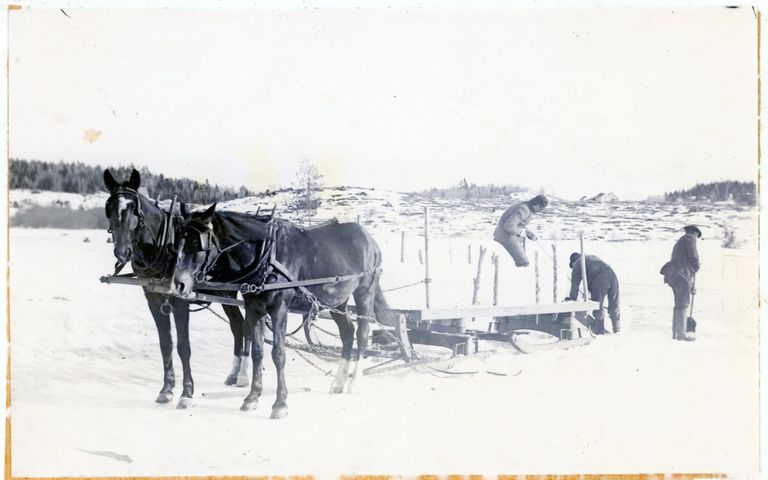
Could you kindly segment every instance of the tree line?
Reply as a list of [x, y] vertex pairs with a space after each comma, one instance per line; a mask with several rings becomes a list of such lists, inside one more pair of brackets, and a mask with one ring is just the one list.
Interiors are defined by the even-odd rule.
[[755, 205], [756, 201], [756, 182], [726, 181], [717, 182], [702, 184], [697, 184], [693, 187], [689, 189], [676, 191], [665, 193], [665, 200], [669, 202], [708, 201], [714, 202], [721, 201], [733, 201], [738, 204], [747, 205]]
[[[10, 189], [32, 189], [76, 193], [85, 195], [104, 191], [103, 168], [76, 162], [72, 163], [62, 162], [57, 163], [20, 159], [10, 159]], [[138, 169], [141, 174], [142, 186], [147, 188], [150, 197], [162, 199], [177, 197], [177, 200], [192, 203], [211, 203], [215, 201], [224, 201], [257, 195], [243, 185], [237, 189], [210, 184], [207, 180], [203, 183], [186, 178], [175, 178], [153, 173], [145, 167]], [[118, 180], [127, 180], [134, 166], [110, 168], [113, 174]]]
[[469, 183], [466, 179], [462, 179], [457, 185], [445, 188], [432, 188], [428, 190], [416, 193], [430, 198], [449, 199], [465, 199], [469, 200], [482, 199], [491, 199], [508, 196], [512, 193], [527, 192], [527, 188], [514, 185], [478, 185], [474, 183]]

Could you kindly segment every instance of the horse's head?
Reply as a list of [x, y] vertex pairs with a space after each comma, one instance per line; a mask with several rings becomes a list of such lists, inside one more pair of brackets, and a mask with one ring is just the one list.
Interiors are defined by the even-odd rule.
[[107, 168], [104, 172], [104, 182], [110, 194], [105, 206], [105, 212], [109, 222], [109, 231], [112, 235], [114, 246], [114, 254], [119, 262], [124, 264], [131, 260], [133, 240], [143, 220], [138, 189], [140, 185], [140, 173], [134, 169], [131, 174], [130, 179], [126, 182], [118, 182]]
[[216, 205], [215, 203], [204, 212], [188, 212], [185, 204], [181, 203], [182, 220], [181, 225], [177, 230], [176, 235], [178, 252], [171, 287], [174, 294], [186, 298], [192, 297], [195, 282], [204, 280], [205, 273], [220, 252], [215, 237], [212, 221]]

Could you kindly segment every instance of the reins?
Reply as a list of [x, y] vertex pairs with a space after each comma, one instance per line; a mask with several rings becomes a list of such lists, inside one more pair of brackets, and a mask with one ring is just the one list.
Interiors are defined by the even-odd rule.
[[[265, 250], [274, 251], [275, 240], [277, 227], [274, 217], [267, 222], [268, 228], [268, 236], [261, 243], [255, 267], [249, 270], [235, 279], [224, 282], [205, 282], [205, 279], [224, 253], [244, 243], [250, 242], [246, 239], [243, 239], [223, 248], [219, 248], [219, 240], [211, 229], [202, 230], [193, 225], [189, 224], [181, 226], [178, 230], [182, 231], [187, 230], [194, 232], [199, 236], [202, 248], [202, 241], [203, 235], [208, 235], [208, 245], [201, 250], [206, 252], [206, 258], [199, 270], [195, 275], [195, 279], [199, 282], [209, 285], [228, 285], [237, 284], [247, 280], [259, 276], [264, 282], [271, 272], [270, 266], [268, 265], [270, 256], [265, 255]], [[211, 252], [211, 245], [214, 245], [219, 249], [212, 261], [207, 260]], [[232, 290], [237, 291], [237, 289], [228, 288], [227, 290]]]

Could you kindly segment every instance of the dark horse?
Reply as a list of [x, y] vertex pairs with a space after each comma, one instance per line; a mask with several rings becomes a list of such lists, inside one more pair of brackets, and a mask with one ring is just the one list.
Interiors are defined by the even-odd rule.
[[[183, 298], [190, 298], [196, 280], [204, 279], [249, 285], [244, 294], [247, 324], [252, 340], [253, 371], [251, 389], [242, 406], [242, 410], [254, 409], [262, 392], [262, 366], [265, 320], [271, 318], [273, 334], [272, 356], [277, 372], [276, 400], [272, 408], [271, 418], [283, 418], [287, 413], [287, 392], [284, 375], [286, 322], [288, 310], [309, 312], [318, 305], [334, 308], [330, 312], [338, 326], [342, 343], [342, 359], [331, 388], [331, 393], [343, 393], [348, 378], [356, 327], [345, 313], [350, 296], [354, 298], [358, 316], [356, 364], [349, 387], [356, 380], [361, 353], [366, 351], [368, 340], [368, 320], [374, 312], [380, 321], [391, 323], [388, 308], [379, 284], [381, 253], [374, 239], [357, 223], [334, 223], [306, 229], [280, 219], [265, 221], [232, 212], [215, 212], [215, 203], [207, 211], [189, 214], [179, 229], [179, 252], [173, 279], [174, 292]], [[318, 279], [336, 276], [343, 277], [336, 281], [308, 286], [259, 291], [266, 285], [278, 282]]]
[[[117, 260], [116, 273], [130, 261], [134, 272], [140, 277], [159, 278], [169, 278], [176, 260], [174, 244], [175, 227], [179, 217], [172, 212], [168, 214], [157, 206], [155, 202], [139, 193], [140, 173], [134, 169], [128, 182], [117, 182], [108, 169], [104, 173], [104, 181], [110, 195], [105, 208], [114, 244], [114, 254]], [[173, 313], [177, 334], [177, 349], [183, 367], [183, 390], [177, 408], [185, 408], [191, 404], [194, 387], [190, 364], [189, 321], [189, 301], [151, 291], [145, 287], [144, 293], [157, 328], [164, 371], [163, 386], [155, 402], [166, 403], [172, 401], [175, 378], [172, 362], [173, 341], [171, 336], [170, 313]], [[224, 305], [234, 339], [234, 366], [224, 382], [229, 385], [248, 386], [248, 340], [244, 330], [245, 323], [239, 307]]]

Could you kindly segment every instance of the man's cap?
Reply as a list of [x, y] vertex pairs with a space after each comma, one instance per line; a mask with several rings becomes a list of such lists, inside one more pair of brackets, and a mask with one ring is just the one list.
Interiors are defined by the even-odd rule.
[[542, 207], [546, 207], [547, 206], [549, 202], [546, 196], [541, 194], [534, 197], [530, 200], [531, 203], [541, 205]]
[[580, 258], [580, 254], [577, 252], [573, 252], [570, 256], [569, 263], [569, 267], [572, 268], [576, 261]]
[[695, 225], [688, 225], [684, 227], [684, 231], [697, 234], [698, 238], [702, 238], [702, 233], [700, 229]]

